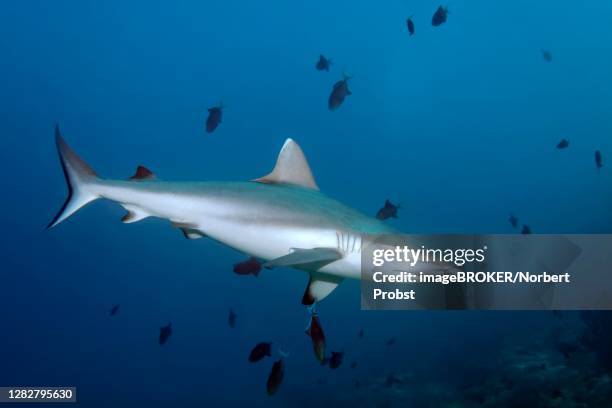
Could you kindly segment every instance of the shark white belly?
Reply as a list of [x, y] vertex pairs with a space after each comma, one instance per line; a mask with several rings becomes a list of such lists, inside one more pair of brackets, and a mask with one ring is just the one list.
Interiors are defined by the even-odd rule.
[[303, 298], [303, 304], [311, 304], [321, 300], [331, 292], [343, 278], [360, 278], [361, 254], [364, 237], [368, 234], [393, 233], [393, 229], [376, 219], [365, 215], [328, 197], [319, 191], [302, 151], [296, 143], [288, 139], [280, 153], [275, 168], [269, 175], [257, 180], [244, 182], [171, 182], [154, 179], [146, 168], [146, 178], [135, 176], [136, 180], [110, 180], [99, 178], [92, 169], [69, 148], [56, 129], [56, 138], [61, 161], [69, 188], [69, 196], [64, 205], [49, 227], [55, 226], [89, 202], [101, 197], [117, 202], [128, 210], [123, 222], [134, 222], [151, 216], [167, 219], [183, 230], [186, 237], [195, 238], [206, 236], [245, 253], [265, 260], [268, 267], [287, 266], [309, 271], [311, 278]]

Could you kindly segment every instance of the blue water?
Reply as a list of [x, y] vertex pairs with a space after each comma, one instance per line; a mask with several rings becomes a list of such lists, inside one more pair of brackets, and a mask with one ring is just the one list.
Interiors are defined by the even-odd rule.
[[[515, 232], [506, 220], [511, 211], [535, 233], [612, 233], [612, 118], [611, 2], [605, 1], [452, 1], [447, 23], [434, 29], [429, 22], [439, 3], [398, 1], [376, 3], [369, 1], [226, 1], [143, 2], [41, 1], [4, 3], [0, 15], [0, 168], [2, 192], [0, 254], [0, 385], [76, 385], [81, 406], [314, 406], [354, 393], [353, 380], [366, 384], [390, 372], [410, 372], [421, 378], [465, 376], [474, 361], [494, 359], [504, 336], [528, 337], [550, 324], [542, 313], [414, 312], [360, 312], [358, 282], [345, 282], [319, 307], [330, 350], [345, 350], [346, 363], [335, 372], [318, 365], [303, 330], [309, 317], [300, 302], [307, 276], [292, 270], [264, 270], [259, 278], [234, 275], [231, 266], [245, 256], [209, 240], [188, 241], [165, 221], [150, 219], [128, 226], [119, 222], [124, 210], [109, 202], [95, 202], [53, 230], [44, 229], [64, 200], [66, 191], [53, 140], [53, 126], [59, 122], [66, 139], [103, 177], [126, 178], [142, 163], [166, 180], [248, 180], [268, 173], [285, 138], [292, 137], [302, 145], [322, 192], [373, 215], [387, 198], [401, 203], [400, 219], [387, 221], [404, 232]], [[250, 365], [246, 356], [256, 342], [270, 340], [288, 351], [285, 380], [276, 396], [266, 396], [265, 383], [272, 360]], [[327, 96], [344, 71], [351, 74], [351, 94], [337, 111], [328, 111]], [[214, 134], [204, 134], [205, 110], [222, 100], [225, 106], [223, 121]], [[167, 345], [158, 346], [159, 327], [171, 321], [175, 330]], [[330, 73], [313, 69], [320, 52], [334, 60]], [[413, 14], [417, 33], [409, 38], [404, 19]], [[598, 175], [593, 158], [596, 148], [603, 153], [604, 166]], [[235, 330], [227, 326], [227, 313], [232, 307], [238, 316]], [[561, 137], [571, 141], [568, 150], [554, 149]], [[540, 49], [550, 50], [553, 62], [544, 62]], [[108, 309], [120, 303], [119, 315], [109, 318]], [[383, 344], [390, 336], [398, 339], [391, 349]], [[357, 341], [358, 329], [365, 328], [364, 340]], [[360, 363], [354, 371], [347, 367], [353, 359]]]

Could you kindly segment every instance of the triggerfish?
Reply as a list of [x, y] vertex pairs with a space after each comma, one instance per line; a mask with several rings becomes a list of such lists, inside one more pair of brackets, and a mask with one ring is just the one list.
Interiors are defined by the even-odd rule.
[[274, 363], [270, 373], [267, 380], [267, 394], [271, 396], [275, 394], [280, 386], [283, 380], [284, 376], [284, 362], [282, 358], [274, 362]]
[[313, 312], [311, 315], [311, 319], [309, 324], [305, 332], [311, 339], [314, 352], [317, 359], [322, 364], [325, 360], [325, 348], [326, 346], [324, 333], [317, 314]]

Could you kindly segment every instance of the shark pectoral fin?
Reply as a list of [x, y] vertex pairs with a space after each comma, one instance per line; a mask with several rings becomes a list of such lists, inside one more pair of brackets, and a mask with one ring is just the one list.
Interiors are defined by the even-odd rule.
[[312, 305], [316, 302], [319, 302], [325, 298], [342, 282], [343, 278], [323, 273], [314, 272], [310, 274], [310, 279], [307, 287], [304, 293], [302, 300], [302, 305]]
[[138, 208], [133, 206], [123, 205], [123, 206], [128, 212], [122, 217], [121, 221], [124, 223], [131, 223], [139, 221], [146, 218], [150, 216], [150, 215]]
[[270, 269], [276, 267], [297, 267], [309, 265], [321, 267], [342, 258], [342, 254], [337, 250], [333, 248], [322, 248], [302, 249], [296, 248], [290, 253], [281, 257], [269, 261], [263, 264], [263, 267]]
[[199, 231], [195, 225], [187, 223], [175, 222], [171, 223], [175, 227], [180, 229], [186, 239], [197, 239], [205, 237], [206, 235]]
[[291, 184], [312, 189], [318, 191], [319, 189], [315, 181], [310, 168], [303, 152], [299, 145], [291, 139], [287, 139], [284, 144], [280, 152], [275, 166], [271, 173], [263, 177], [253, 180], [254, 181], [264, 183], [270, 183]]

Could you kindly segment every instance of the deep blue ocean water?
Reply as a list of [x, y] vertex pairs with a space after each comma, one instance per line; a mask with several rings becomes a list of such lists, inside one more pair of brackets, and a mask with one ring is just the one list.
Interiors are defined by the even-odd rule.
[[[41, 1], [4, 3], [0, 10], [0, 166], [2, 203], [0, 245], [0, 385], [75, 385], [81, 405], [95, 407], [128, 406], [310, 406], [359, 397], [353, 381], [375, 384], [391, 372], [441, 380], [478, 374], [480, 365], [496, 358], [503, 343], [526, 341], [552, 324], [546, 313], [440, 312], [361, 312], [358, 281], [343, 283], [319, 308], [330, 350], [345, 350], [345, 364], [335, 372], [317, 364], [304, 331], [309, 316], [300, 303], [307, 275], [289, 269], [263, 271], [259, 278], [234, 275], [231, 266], [245, 256], [209, 240], [188, 241], [165, 221], [150, 219], [126, 226], [119, 221], [125, 210], [110, 202], [95, 202], [53, 230], [44, 230], [65, 198], [66, 188], [53, 141], [53, 128], [58, 122], [66, 139], [103, 177], [126, 178], [142, 163], [166, 180], [248, 180], [268, 173], [286, 137], [300, 142], [323, 192], [373, 216], [387, 198], [401, 203], [399, 219], [387, 221], [404, 233], [515, 233], [506, 218], [513, 212], [536, 233], [612, 233], [612, 160], [612, 4], [607, 1], [450, 1], [447, 24], [433, 28], [430, 22], [438, 2], [282, 1], [226, 1], [137, 2]], [[276, 396], [267, 397], [264, 384], [272, 361], [252, 365], [246, 360], [252, 345], [263, 340], [273, 341], [287, 351], [285, 380]], [[327, 96], [344, 71], [351, 74], [351, 94], [337, 111], [328, 111]], [[206, 108], [224, 101], [224, 120], [214, 133], [205, 135]], [[175, 331], [167, 345], [158, 346], [159, 327], [171, 321]], [[318, 72], [314, 67], [320, 53], [334, 59], [330, 72]], [[409, 38], [404, 22], [413, 14], [417, 33]], [[593, 151], [601, 150], [605, 166], [597, 173]], [[236, 329], [227, 326], [228, 309], [238, 313]], [[554, 148], [562, 137], [571, 141], [568, 150]], [[120, 303], [119, 315], [109, 318], [108, 309]], [[406, 380], [406, 393], [417, 393], [421, 390]], [[543, 61], [541, 48], [552, 52], [552, 62]], [[383, 344], [390, 336], [398, 339], [392, 348]], [[364, 340], [356, 341], [359, 329], [364, 328]]]

